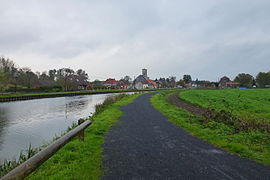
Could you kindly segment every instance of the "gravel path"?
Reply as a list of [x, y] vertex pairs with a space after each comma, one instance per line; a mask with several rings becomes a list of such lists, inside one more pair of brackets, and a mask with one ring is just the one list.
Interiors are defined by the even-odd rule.
[[166, 117], [152, 107], [150, 100], [153, 93], [143, 95], [139, 97], [132, 103], [121, 108], [124, 114], [120, 119], [120, 123], [113, 127], [108, 133], [105, 138], [104, 151], [103, 155], [104, 171], [105, 175], [101, 179], [117, 180], [142, 179], [148, 180], [153, 179], [236, 179], [270, 179], [270, 167], [250, 161], [228, 153], [222, 150], [217, 148], [210, 144], [190, 135], [180, 127], [178, 127], [167, 121]]

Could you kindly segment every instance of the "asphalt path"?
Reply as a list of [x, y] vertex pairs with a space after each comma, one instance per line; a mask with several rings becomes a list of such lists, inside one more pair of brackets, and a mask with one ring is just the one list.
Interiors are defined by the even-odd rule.
[[127, 180], [132, 179], [136, 180], [165, 179], [236, 179], [249, 179], [253, 180], [260, 179], [270, 179], [270, 166], [266, 166], [240, 157], [226, 152], [204, 141], [192, 136], [180, 127], [176, 126], [169, 122], [165, 116], [151, 106], [150, 99], [153, 93], [140, 96], [132, 103], [120, 109], [125, 113], [120, 119], [120, 123], [111, 128], [105, 138], [103, 157], [104, 173], [102, 179], [107, 180]]

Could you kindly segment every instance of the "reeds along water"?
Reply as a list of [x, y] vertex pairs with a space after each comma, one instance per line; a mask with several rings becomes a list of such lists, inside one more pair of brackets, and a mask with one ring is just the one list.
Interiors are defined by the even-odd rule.
[[101, 112], [108, 106], [121, 99], [126, 96], [129, 96], [126, 94], [118, 94], [120, 95], [116, 95], [108, 97], [104, 100], [105, 101], [99, 104], [95, 105], [95, 114], [97, 114]]

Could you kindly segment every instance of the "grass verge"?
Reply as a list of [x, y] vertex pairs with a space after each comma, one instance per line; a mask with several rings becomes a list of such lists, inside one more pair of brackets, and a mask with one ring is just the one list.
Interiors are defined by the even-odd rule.
[[97, 105], [97, 111], [91, 119], [94, 123], [85, 130], [85, 141], [83, 142], [79, 141], [78, 138], [75, 138], [61, 149], [52, 157], [42, 165], [26, 179], [69, 179], [99, 179], [102, 174], [101, 170], [102, 166], [102, 154], [103, 150], [101, 146], [104, 142], [104, 136], [106, 133], [123, 113], [119, 109], [119, 107], [126, 105], [130, 103], [141, 94], [135, 94], [131, 95], [125, 95], [120, 98], [110, 99], [106, 100], [102, 105]]
[[196, 136], [211, 143], [216, 146], [238, 155], [242, 157], [248, 158], [265, 164], [270, 165], [270, 145], [269, 134], [261, 133], [263, 132], [253, 131], [235, 133], [234, 127], [227, 125], [223, 123], [210, 120], [204, 123], [203, 124], [202, 118], [194, 115], [171, 104], [167, 100], [168, 95], [176, 92], [172, 92], [166, 91], [158, 94], [152, 97], [151, 101], [154, 107], [166, 116], [167, 116], [169, 120], [176, 125], [182, 127], [192, 135]]

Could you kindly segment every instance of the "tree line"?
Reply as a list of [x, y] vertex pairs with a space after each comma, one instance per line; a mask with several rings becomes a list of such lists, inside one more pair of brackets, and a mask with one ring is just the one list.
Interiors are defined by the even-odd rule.
[[[52, 69], [41, 73], [39, 72], [34, 72], [29, 68], [19, 68], [13, 61], [8, 58], [0, 57], [0, 92], [9, 91], [7, 92], [28, 91], [30, 92], [39, 90], [44, 91], [62, 91], [77, 90], [86, 89], [89, 84], [88, 79], [88, 75], [85, 71], [81, 69], [75, 70], [68, 68]], [[259, 72], [254, 78], [251, 74], [242, 73], [238, 74], [234, 79], [234, 81], [239, 83], [240, 87], [244, 87], [249, 88], [256, 86], [261, 88], [270, 87], [270, 71], [268, 72]], [[191, 75], [185, 74], [183, 78], [176, 82], [176, 77], [172, 76], [168, 78], [164, 78], [156, 79], [155, 82], [161, 87], [174, 87], [177, 85], [185, 87], [188, 87], [192, 81], [192, 80]], [[128, 75], [126, 80], [125, 77], [119, 81], [118, 84], [130, 84], [131, 79]], [[218, 82], [200, 81], [210, 87], [218, 84]], [[198, 79], [192, 82], [199, 83]], [[96, 83], [97, 79], [93, 84], [102, 84], [97, 82]]]
[[[270, 87], [270, 71], [268, 72], [260, 72], [254, 77], [251, 75], [247, 73], [240, 73], [235, 77], [233, 81], [239, 83], [240, 87], [244, 87], [249, 88], [256, 86], [256, 87], [263, 88]], [[190, 82], [191, 84], [192, 80], [191, 75], [184, 75], [183, 78], [178, 81], [177, 84], [183, 86], [183, 87], [187, 87]], [[212, 84], [217, 83], [219, 82], [212, 82]], [[196, 81], [198, 81], [197, 79]]]
[[0, 57], [0, 92], [7, 91], [18, 91], [22, 90], [26, 91], [27, 89], [31, 91], [39, 89], [42, 90], [54, 90], [52, 89], [61, 90], [66, 90], [64, 91], [73, 90], [77, 90], [87, 85], [88, 75], [84, 70], [80, 69], [76, 71], [72, 69], [68, 68], [54, 69], [40, 73], [41, 72], [34, 72], [29, 68], [20, 68], [11, 60], [7, 58]]

